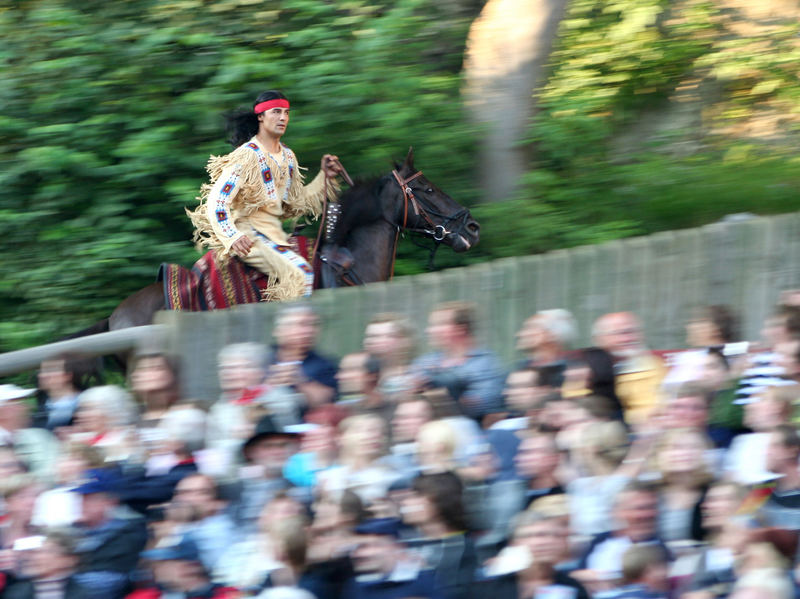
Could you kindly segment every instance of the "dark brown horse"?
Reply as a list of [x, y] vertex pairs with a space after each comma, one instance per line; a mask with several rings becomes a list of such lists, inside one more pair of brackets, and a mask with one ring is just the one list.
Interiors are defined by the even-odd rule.
[[[391, 276], [399, 233], [404, 230], [424, 235], [459, 252], [467, 251], [479, 241], [479, 226], [467, 209], [460, 205], [439, 189], [413, 166], [413, 149], [409, 151], [404, 163], [391, 172], [371, 181], [358, 183], [344, 192], [338, 204], [340, 209], [335, 226], [319, 247], [321, 287], [332, 287], [388, 280]], [[152, 283], [125, 299], [108, 318], [107, 331], [151, 323], [156, 312], [165, 308], [163, 283]], [[98, 332], [95, 326], [91, 332]]]

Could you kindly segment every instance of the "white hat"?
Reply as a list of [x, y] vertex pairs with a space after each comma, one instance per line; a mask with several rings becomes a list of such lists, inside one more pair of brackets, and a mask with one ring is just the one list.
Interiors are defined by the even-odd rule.
[[0, 387], [0, 404], [10, 401], [27, 397], [36, 392], [36, 389], [24, 389], [13, 384], [2, 384]]

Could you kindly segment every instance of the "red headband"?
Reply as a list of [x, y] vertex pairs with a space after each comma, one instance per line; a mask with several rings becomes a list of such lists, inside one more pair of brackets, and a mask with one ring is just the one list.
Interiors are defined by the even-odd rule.
[[289, 109], [290, 105], [288, 100], [282, 99], [275, 99], [267, 101], [256, 104], [253, 111], [257, 114], [276, 107]]

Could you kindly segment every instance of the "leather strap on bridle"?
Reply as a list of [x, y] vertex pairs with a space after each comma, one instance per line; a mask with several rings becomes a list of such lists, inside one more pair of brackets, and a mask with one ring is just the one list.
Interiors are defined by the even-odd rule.
[[[392, 174], [402, 190], [404, 200], [403, 217], [403, 222], [402, 227], [395, 225], [396, 231], [394, 247], [390, 272], [390, 281], [393, 277], [398, 243], [401, 230], [403, 230], [407, 227], [408, 217], [408, 204], [410, 200], [415, 213], [418, 217], [420, 213], [418, 204], [412, 190], [408, 184], [415, 179], [422, 175], [422, 171], [418, 171], [411, 176], [405, 179], [401, 178], [397, 170], [393, 170]], [[424, 217], [430, 222], [429, 216], [423, 212]]]

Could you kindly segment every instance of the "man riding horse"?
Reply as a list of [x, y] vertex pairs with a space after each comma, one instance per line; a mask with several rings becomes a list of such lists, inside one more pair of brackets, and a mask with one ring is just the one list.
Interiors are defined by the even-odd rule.
[[310, 295], [313, 287], [313, 270], [303, 257], [293, 251], [282, 227], [282, 219], [310, 216], [320, 217], [326, 199], [335, 200], [340, 189], [335, 177], [342, 171], [337, 156], [326, 154], [321, 159], [321, 170], [311, 182], [305, 185], [295, 155], [281, 140], [288, 126], [290, 105], [285, 96], [277, 91], [265, 91], [257, 97], [252, 111], [239, 110], [227, 116], [227, 125], [234, 150], [225, 156], [211, 157], [207, 166], [211, 182], [202, 186], [200, 196], [201, 204], [192, 212], [187, 211], [195, 228], [193, 239], [198, 246], [205, 246], [216, 251], [222, 259], [233, 255], [268, 276], [269, 282], [264, 299], [282, 301]]

